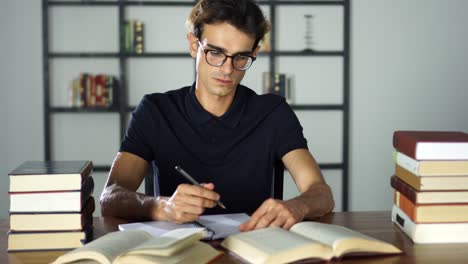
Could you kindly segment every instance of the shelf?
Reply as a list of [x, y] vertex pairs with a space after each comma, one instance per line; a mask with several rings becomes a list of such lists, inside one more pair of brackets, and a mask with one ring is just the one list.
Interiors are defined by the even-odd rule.
[[[89, 0], [87, 1], [50, 1], [47, 3], [51, 6], [121, 6], [119, 5], [128, 6], [193, 6], [196, 1], [190, 2], [158, 1], [117, 1], [113, 2], [107, 1], [93, 1]], [[293, 1], [277, 1], [261, 0], [256, 2], [261, 5], [306, 5], [329, 6], [340, 6], [345, 5], [345, 1]]]
[[336, 5], [338, 6], [345, 5], [345, 1], [310, 1], [312, 0], [306, 1], [293, 1], [295, 0], [287, 1], [276, 1], [272, 0], [274, 1], [258, 1], [259, 4], [264, 4], [283, 5], [310, 5], [327, 6]]
[[125, 53], [121, 54], [117, 52], [53, 52], [49, 53], [49, 58], [120, 58], [121, 55], [125, 58], [130, 58], [134, 57], [143, 58], [189, 58], [190, 54], [187, 52], [170, 52], [166, 53], [160, 52], [146, 52], [141, 54], [133, 53]]
[[117, 58], [119, 57], [119, 53], [115, 52], [51, 52], [50, 54], [49, 52], [49, 57], [54, 58]]
[[95, 165], [93, 169], [95, 173], [96, 172], [109, 172], [111, 167], [112, 166], [99, 165]]
[[49, 6], [116, 6], [116, 7], [121, 5], [126, 6], [193, 6], [196, 2], [186, 2], [164, 1], [127, 1], [129, 2], [123, 1], [99, 1], [86, 0], [82, 1], [48, 1]]
[[50, 112], [55, 113], [119, 113], [119, 109], [117, 107], [105, 108], [96, 107], [92, 108], [92, 107], [87, 108], [69, 107], [50, 107]]
[[345, 55], [343, 51], [278, 51], [274, 53], [276, 54], [274, 55], [281, 56], [343, 56]]
[[133, 53], [135, 54], [124, 54], [125, 57], [133, 57], [152, 58], [159, 58], [157, 57], [166, 58], [190, 58], [190, 54], [187, 52], [169, 52], [165, 53], [161, 52], [144, 52], [146, 53], [139, 54]]
[[[293, 110], [342, 110], [344, 109], [344, 105], [340, 104], [290, 104], [290, 105]], [[125, 110], [128, 112], [132, 112], [134, 109], [135, 111], [136, 106], [130, 106]]]
[[337, 169], [342, 169], [344, 168], [343, 163], [319, 163], [318, 165], [322, 170], [326, 169], [330, 170]]
[[291, 108], [294, 110], [342, 110], [344, 109], [344, 105], [340, 104], [290, 104]]
[[93, 1], [90, 0], [86, 1], [48, 1], [48, 5], [51, 6], [119, 6], [120, 3], [116, 1], [115, 2], [105, 1]]
[[[118, 58], [122, 55], [117, 52], [52, 52], [48, 55], [52, 58], [114, 58]], [[258, 54], [261, 56], [268, 56], [272, 55], [279, 56], [344, 56], [344, 52], [342, 51], [279, 51], [274, 52], [262, 52]], [[133, 53], [123, 53], [122, 56], [127, 58], [132, 57], [155, 58], [161, 57], [162, 58], [187, 58], [191, 55], [187, 52], [146, 52], [141, 54]]]

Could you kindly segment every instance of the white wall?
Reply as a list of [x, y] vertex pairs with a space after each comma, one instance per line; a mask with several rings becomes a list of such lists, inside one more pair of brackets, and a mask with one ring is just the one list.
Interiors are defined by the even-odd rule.
[[466, 11], [468, 7], [468, 1], [460, 0], [386, 0], [355, 0], [352, 7], [353, 33], [352, 40], [351, 145], [350, 161], [351, 167], [351, 210], [390, 210], [392, 203], [392, 190], [389, 184], [389, 179], [394, 169], [391, 156], [393, 131], [399, 129], [458, 130], [468, 132], [468, 104], [466, 100], [468, 92], [468, 33]]
[[2, 54], [0, 62], [0, 93], [2, 108], [2, 119], [0, 132], [2, 140], [2, 145], [0, 157], [0, 218], [4, 218], [8, 215], [9, 201], [7, 193], [9, 185], [8, 173], [25, 160], [37, 160], [43, 158], [43, 142], [42, 65], [41, 18], [41, 1], [17, 1], [9, 0], [0, 2], [0, 13], [1, 36], [0, 53]]
[[[463, 100], [468, 80], [468, 54], [464, 50], [468, 45], [467, 18], [463, 18], [462, 11], [468, 9], [468, 1], [458, 0], [354, 0], [352, 8], [352, 39], [351, 144], [350, 160], [351, 164], [351, 210], [389, 210], [392, 202], [389, 178], [393, 170], [391, 158], [391, 142], [392, 132], [397, 129], [444, 129], [468, 131], [468, 104]], [[8, 216], [8, 172], [26, 160], [43, 158], [43, 138], [41, 10], [40, 1], [20, 1], [8, 0], [0, 2], [0, 56], [0, 100], [2, 114], [0, 121], [0, 219]], [[98, 174], [95, 196], [100, 192], [106, 175]]]

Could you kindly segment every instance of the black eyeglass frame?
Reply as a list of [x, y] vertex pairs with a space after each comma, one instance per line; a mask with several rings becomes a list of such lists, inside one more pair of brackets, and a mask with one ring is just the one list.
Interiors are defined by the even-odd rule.
[[[239, 55], [241, 54], [229, 55], [225, 54], [224, 52], [218, 49], [205, 49], [202, 44], [199, 40], [198, 43], [200, 47], [205, 54], [205, 59], [208, 64], [214, 67], [221, 67], [226, 62], [228, 58], [231, 58], [231, 64], [235, 69], [240, 71], [244, 71], [250, 68], [256, 59], [256, 57], [249, 55]], [[221, 63], [217, 65], [213, 64], [208, 61], [208, 52], [214, 52], [218, 52], [224, 55], [224, 58]], [[247, 67], [241, 68], [236, 67], [234, 63], [234, 59], [237, 57], [247, 57], [251, 60]]]

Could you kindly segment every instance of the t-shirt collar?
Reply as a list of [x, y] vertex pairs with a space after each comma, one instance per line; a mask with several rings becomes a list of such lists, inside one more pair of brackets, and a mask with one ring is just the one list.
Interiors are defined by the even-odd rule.
[[196, 97], [195, 92], [195, 83], [194, 83], [187, 94], [185, 100], [186, 107], [189, 118], [197, 124], [201, 125], [211, 120], [216, 119], [224, 125], [230, 128], [234, 128], [239, 124], [242, 113], [245, 107], [245, 92], [244, 88], [240, 84], [236, 89], [236, 94], [232, 103], [227, 112], [220, 117], [216, 117], [205, 110], [201, 105]]

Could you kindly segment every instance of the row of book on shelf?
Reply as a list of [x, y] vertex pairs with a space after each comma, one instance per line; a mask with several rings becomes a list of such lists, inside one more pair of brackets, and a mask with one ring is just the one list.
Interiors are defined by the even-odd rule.
[[116, 105], [118, 101], [118, 88], [119, 84], [118, 80], [115, 76], [104, 74], [98, 74], [94, 75], [89, 73], [80, 73], [78, 77], [73, 80], [72, 84], [69, 88], [68, 103], [70, 107], [87, 108], [108, 108]]
[[92, 176], [93, 166], [92, 161], [52, 161], [48, 162], [38, 161], [27, 161], [9, 173], [10, 221], [10, 229], [8, 233], [8, 251], [62, 250], [78, 248], [91, 239], [93, 228], [93, 213], [95, 209], [95, 201], [92, 195], [94, 188], [94, 181]]
[[131, 19], [124, 21], [124, 48], [125, 52], [129, 53], [133, 53], [142, 54], [144, 51], [144, 46], [145, 48], [144, 42], [145, 36], [144, 32], [145, 24], [140, 20]]
[[393, 138], [395, 171], [389, 182], [394, 191], [394, 203], [392, 211], [392, 221], [399, 227], [416, 243], [468, 243], [468, 134], [463, 132], [441, 131], [394, 131]]

